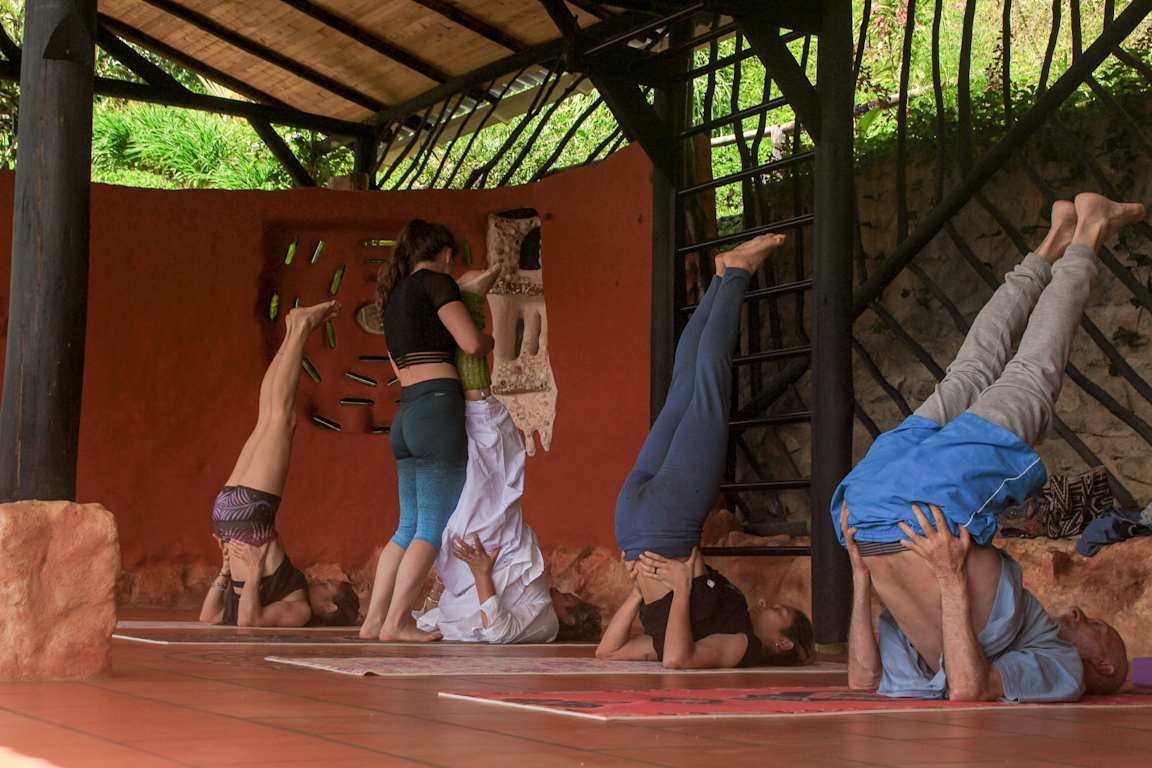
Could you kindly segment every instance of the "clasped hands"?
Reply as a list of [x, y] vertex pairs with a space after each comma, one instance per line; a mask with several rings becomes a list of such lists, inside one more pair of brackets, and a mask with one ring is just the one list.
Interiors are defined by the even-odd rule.
[[687, 560], [671, 559], [650, 551], [643, 552], [637, 560], [630, 561], [624, 560], [624, 564], [633, 583], [635, 591], [639, 592], [639, 580], [644, 579], [663, 585], [675, 593], [690, 594], [697, 564], [701, 558], [701, 552], [695, 547]]

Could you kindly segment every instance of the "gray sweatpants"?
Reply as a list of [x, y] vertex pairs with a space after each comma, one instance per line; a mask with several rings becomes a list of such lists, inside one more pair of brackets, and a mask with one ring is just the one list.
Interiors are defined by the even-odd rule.
[[[1009, 430], [1032, 446], [1038, 443], [1049, 428], [1071, 350], [1071, 344], [1097, 271], [1097, 260], [1092, 248], [1072, 245], [1054, 266], [1035, 254], [1029, 254], [1011, 273], [976, 317], [956, 357], [932, 394], [915, 413], [943, 425], [967, 411]], [[1010, 356], [1018, 341], [1016, 356]]]

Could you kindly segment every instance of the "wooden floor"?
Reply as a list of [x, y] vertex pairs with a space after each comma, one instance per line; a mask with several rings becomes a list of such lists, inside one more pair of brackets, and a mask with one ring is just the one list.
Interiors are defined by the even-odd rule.
[[[349, 768], [365, 766], [460, 766], [468, 768], [549, 768], [553, 766], [667, 766], [691, 768], [762, 766], [995, 766], [1152, 766], [1152, 710], [1093, 710], [930, 713], [640, 724], [596, 723], [540, 713], [522, 713], [437, 698], [439, 689], [548, 690], [765, 686], [768, 679], [739, 674], [690, 678], [634, 677], [504, 677], [364, 679], [268, 664], [263, 655], [368, 655], [361, 649], [163, 647], [116, 641], [110, 669], [101, 677], [80, 683], [0, 684], [0, 766], [47, 765], [120, 768], [239, 765], [252, 767]], [[842, 674], [772, 677], [772, 685], [843, 684]], [[442, 646], [411, 653], [482, 653], [485, 649]], [[493, 653], [553, 653], [552, 649], [501, 649]], [[378, 654], [405, 655], [385, 648]]]

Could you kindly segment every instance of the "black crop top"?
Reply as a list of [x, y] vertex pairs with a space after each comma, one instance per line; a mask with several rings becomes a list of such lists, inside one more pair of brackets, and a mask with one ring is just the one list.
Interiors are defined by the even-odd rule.
[[[744, 634], [747, 638], [747, 650], [737, 666], [742, 667], [754, 666], [759, 662], [761, 646], [759, 639], [754, 633], [746, 601], [741, 591], [717, 571], [708, 568], [707, 573], [693, 579], [690, 597], [690, 616], [693, 641], [715, 634]], [[639, 616], [645, 633], [651, 636], [658, 659], [663, 660], [666, 632], [673, 596], [671, 592], [651, 604], [642, 605]]]
[[446, 274], [427, 269], [421, 269], [402, 279], [397, 283], [388, 299], [384, 313], [383, 324], [390, 355], [398, 368], [406, 368], [413, 365], [432, 363], [453, 363], [455, 359], [456, 341], [440, 320], [437, 313], [441, 307], [453, 301], [461, 301], [462, 297], [455, 279]]

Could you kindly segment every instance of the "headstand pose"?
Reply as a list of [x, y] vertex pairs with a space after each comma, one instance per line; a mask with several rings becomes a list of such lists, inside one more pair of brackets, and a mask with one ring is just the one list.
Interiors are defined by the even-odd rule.
[[[492, 395], [490, 371], [486, 359], [473, 358], [458, 350], [456, 363], [464, 390], [468, 449], [467, 477], [460, 498], [444, 532], [441, 550], [435, 566], [443, 587], [437, 606], [417, 618], [419, 629], [440, 633], [448, 640], [496, 643], [550, 643], [562, 628], [571, 630], [577, 615], [595, 618], [595, 636], [599, 633], [599, 611], [581, 610], [575, 597], [550, 590], [542, 553], [533, 530], [524, 522], [520, 501], [523, 491], [525, 451], [519, 432], [504, 405]], [[466, 272], [458, 281], [464, 301], [478, 328], [484, 329], [484, 298], [498, 276], [498, 269]]]
[[[741, 592], [717, 572], [705, 566], [696, 548], [707, 516], [719, 492], [729, 437], [731, 356], [739, 328], [741, 307], [750, 277], [769, 254], [785, 241], [782, 235], [766, 235], [747, 242], [717, 258], [717, 274], [680, 338], [668, 398], [617, 498], [616, 538], [636, 587], [613, 618], [596, 651], [599, 658], [626, 660], [660, 660], [669, 668], [725, 668], [763, 664], [793, 664], [806, 662], [812, 651], [812, 627], [806, 615], [795, 608], [758, 601], [750, 610]], [[629, 629], [638, 612], [646, 634], [629, 639]]]
[[276, 531], [276, 516], [288, 473], [295, 423], [294, 402], [301, 369], [304, 346], [309, 334], [338, 312], [338, 305], [331, 301], [315, 306], [290, 310], [286, 317], [287, 333], [260, 386], [258, 423], [243, 448], [226, 485], [217, 497], [213, 509], [214, 534], [220, 544], [223, 556], [222, 570], [203, 600], [199, 621], [243, 626], [294, 627], [312, 623], [353, 626], [358, 620], [359, 600], [350, 583], [328, 581], [309, 584], [303, 573], [292, 564]]
[[[1075, 332], [1097, 271], [1096, 252], [1103, 240], [1145, 216], [1141, 204], [1118, 204], [1096, 194], [1080, 194], [1073, 203], [1057, 202], [1052, 210], [1052, 229], [1040, 247], [1015, 268], [976, 318], [956, 358], [930, 398], [899, 427], [881, 436], [839, 487], [831, 508], [852, 561], [855, 591], [850, 635], [849, 684], [897, 697], [964, 700], [1071, 701], [1085, 692], [1112, 693], [1124, 683], [1129, 668], [1124, 643], [1114, 628], [1075, 609], [1054, 621], [1023, 585], [1020, 566], [990, 542], [997, 528], [997, 514], [1008, 504], [1022, 502], [1046, 483], [1046, 470], [1034, 448], [1050, 424]], [[879, 643], [872, 633], [870, 602], [873, 587], [886, 608], [879, 620]]]
[[412, 619], [411, 611], [439, 549], [443, 530], [464, 486], [468, 456], [463, 394], [455, 359], [457, 346], [470, 356], [486, 357], [493, 348], [493, 339], [478, 329], [463, 302], [457, 283], [449, 275], [457, 247], [454, 236], [446, 226], [417, 219], [408, 223], [397, 238], [391, 262], [381, 268], [377, 282], [377, 302], [382, 308], [383, 325], [391, 359], [403, 389], [389, 438], [397, 465], [400, 511], [398, 529], [379, 557], [368, 612], [361, 630], [361, 637], [393, 641], [436, 641], [441, 635], [420, 630]]

